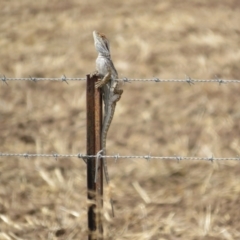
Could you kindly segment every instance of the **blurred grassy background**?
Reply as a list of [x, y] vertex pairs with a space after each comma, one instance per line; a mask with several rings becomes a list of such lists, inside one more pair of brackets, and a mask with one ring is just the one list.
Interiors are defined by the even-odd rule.
[[[137, 78], [184, 78], [186, 74], [194, 78], [208, 79], [217, 76], [224, 79], [240, 79], [240, 37], [240, 4], [238, 0], [225, 1], [187, 0], [153, 1], [131, 0], [127, 2], [95, 0], [93, 4], [88, 1], [24, 1], [1, 1], [0, 28], [0, 73], [10, 77], [59, 77], [64, 74], [68, 77], [82, 77], [95, 70], [95, 61], [97, 54], [93, 46], [92, 31], [97, 30], [106, 34], [111, 42], [112, 57], [120, 77]], [[105, 189], [105, 201], [104, 222], [106, 239], [193, 239], [239, 239], [240, 235], [238, 207], [240, 187], [239, 173], [240, 169], [238, 162], [203, 162], [183, 161], [179, 164], [175, 161], [120, 160], [116, 163], [108, 159], [111, 186]], [[133, 83], [125, 84], [122, 98], [117, 107], [115, 116], [109, 132], [107, 145], [109, 154], [145, 155], [149, 154], [167, 156], [175, 154], [181, 156], [234, 157], [240, 155], [239, 126], [240, 112], [238, 101], [240, 87], [236, 84], [197, 84], [193, 85], [172, 83]], [[0, 158], [0, 239], [86, 239], [87, 234], [86, 209], [86, 170], [84, 162], [74, 159], [42, 159]], [[74, 153], [85, 153], [85, 83], [27, 82], [9, 82], [8, 86], [2, 83], [0, 89], [0, 106], [1, 152]], [[108, 199], [110, 194], [115, 199], [116, 217], [111, 219]], [[138, 191], [139, 187], [147, 194], [148, 200], [142, 198]]]

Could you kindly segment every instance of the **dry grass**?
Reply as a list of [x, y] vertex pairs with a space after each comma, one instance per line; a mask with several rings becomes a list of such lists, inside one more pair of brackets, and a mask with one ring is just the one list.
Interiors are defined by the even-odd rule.
[[[111, 42], [113, 59], [121, 77], [142, 77], [182, 78], [187, 74], [195, 78], [212, 78], [216, 75], [230, 79], [240, 79], [240, 32], [239, 28], [240, 16], [240, 1], [202, 1], [194, 0], [182, 1], [172, 0], [163, 2], [157, 1], [130, 0], [124, 4], [119, 1], [107, 1], [97, 0], [91, 4], [87, 1], [25, 1], [1, 1], [0, 72], [9, 77], [60, 77], [63, 73], [70, 77], [81, 77], [95, 69], [96, 52], [93, 46], [92, 31], [97, 30], [105, 32]], [[106, 189], [105, 218], [105, 231], [106, 239], [169, 239], [173, 240], [182, 239], [196, 240], [201, 239], [239, 239], [240, 235], [238, 206], [239, 202], [240, 182], [239, 177], [240, 167], [238, 162], [218, 162], [210, 163], [196, 162], [136, 161], [120, 160], [116, 163], [109, 161], [109, 170], [111, 178], [111, 189]], [[108, 144], [109, 154], [119, 153], [124, 154], [185, 155], [226, 157], [240, 155], [240, 124], [239, 95], [240, 85], [196, 84], [190, 87], [186, 84], [131, 83], [124, 86], [124, 95], [118, 105], [116, 114], [110, 130]], [[86, 169], [83, 162], [75, 159], [42, 159], [0, 158], [0, 239], [86, 239]], [[11, 83], [7, 86], [2, 84], [0, 89], [1, 133], [0, 144], [2, 152], [45, 152], [70, 153], [85, 152], [85, 83]], [[110, 190], [115, 200], [116, 218], [111, 220], [108, 200]], [[142, 198], [139, 191], [144, 191], [147, 196]]]

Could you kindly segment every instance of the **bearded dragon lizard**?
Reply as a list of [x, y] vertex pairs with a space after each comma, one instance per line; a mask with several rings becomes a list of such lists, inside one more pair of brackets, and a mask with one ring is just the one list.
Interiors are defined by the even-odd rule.
[[[110, 50], [110, 45], [108, 40], [105, 35], [95, 31], [93, 32], [94, 44], [96, 49], [98, 53], [98, 56], [96, 60], [96, 64], [97, 74], [101, 79], [96, 83], [95, 88], [102, 88], [102, 94], [104, 102], [104, 117], [101, 135], [101, 147], [104, 155], [106, 155], [106, 144], [107, 134], [114, 115], [116, 104], [120, 99], [123, 92], [123, 90], [119, 88], [119, 83], [115, 80], [118, 78], [118, 74], [111, 59]], [[109, 177], [107, 167], [107, 163], [106, 159], [103, 159], [103, 163], [105, 176], [107, 184], [109, 184]], [[113, 203], [111, 198], [112, 212], [114, 217]]]

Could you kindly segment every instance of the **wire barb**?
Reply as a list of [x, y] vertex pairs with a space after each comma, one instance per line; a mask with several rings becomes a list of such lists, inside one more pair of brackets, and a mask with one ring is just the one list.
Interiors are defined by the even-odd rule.
[[177, 161], [179, 164], [182, 159], [182, 157], [180, 156], [176, 156]]
[[209, 161], [213, 163], [214, 158], [212, 154], [212, 157], [208, 158]]
[[29, 76], [32, 81], [36, 83], [36, 78], [34, 77]]
[[131, 83], [131, 81], [126, 77], [125, 77], [121, 80], [124, 82]]
[[62, 81], [68, 83], [66, 84], [70, 84], [67, 82], [67, 79], [64, 73], [62, 77], [61, 76]]
[[144, 157], [148, 162], [151, 158], [150, 153], [149, 155], [144, 156]]
[[192, 79], [188, 76], [186, 74], [186, 81], [190, 86], [195, 84], [193, 79]]
[[4, 74], [2, 78], [1, 77], [2, 82], [6, 84], [7, 85], [8, 85], [6, 76]]
[[223, 80], [218, 78], [216, 74], [215, 76], [219, 84], [219, 86], [222, 84], [228, 84]]
[[119, 157], [119, 153], [115, 155], [114, 154], [115, 163], [116, 163]]
[[57, 162], [58, 159], [58, 154], [56, 153], [54, 153], [53, 156]]

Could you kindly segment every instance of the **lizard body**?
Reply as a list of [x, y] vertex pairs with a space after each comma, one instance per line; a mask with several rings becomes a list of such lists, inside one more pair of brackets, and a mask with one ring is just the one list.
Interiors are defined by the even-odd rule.
[[[121, 98], [121, 93], [122, 95], [123, 90], [119, 88], [119, 83], [115, 80], [118, 78], [118, 74], [111, 59], [109, 42], [106, 36], [94, 30], [93, 35], [95, 47], [98, 53], [98, 58], [97, 56], [96, 62], [97, 74], [102, 79], [98, 81], [95, 86], [97, 88], [102, 88], [102, 91], [104, 103], [104, 117], [101, 135], [101, 147], [103, 151], [103, 155], [106, 155], [106, 146], [107, 134], [113, 118], [117, 101]], [[107, 163], [106, 159], [103, 159], [104, 171], [107, 184], [109, 184], [109, 177], [107, 167]], [[112, 211], [114, 216], [112, 200], [111, 198]]]

